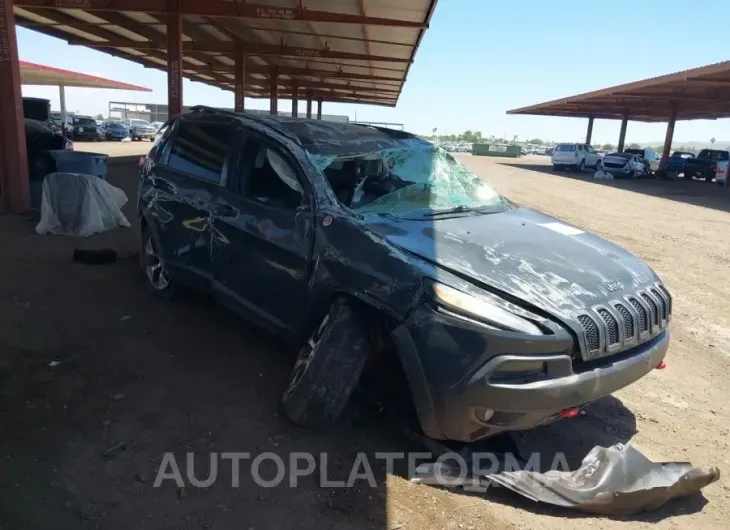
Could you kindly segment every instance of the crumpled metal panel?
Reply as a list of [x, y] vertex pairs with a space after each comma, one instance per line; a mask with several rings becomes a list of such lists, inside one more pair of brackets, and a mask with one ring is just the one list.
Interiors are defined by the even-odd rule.
[[444, 462], [419, 466], [412, 481], [425, 484], [468, 487], [473, 486], [479, 481], [502, 485], [532, 500], [591, 513], [607, 515], [628, 515], [655, 509], [673, 499], [693, 494], [720, 478], [719, 469], [713, 468], [706, 472], [685, 462], [653, 463], [634, 447], [618, 444], [608, 448], [595, 446], [583, 460], [580, 468], [574, 471], [550, 471], [543, 473], [528, 471], [504, 471], [479, 477], [470, 476], [458, 478], [459, 473]]

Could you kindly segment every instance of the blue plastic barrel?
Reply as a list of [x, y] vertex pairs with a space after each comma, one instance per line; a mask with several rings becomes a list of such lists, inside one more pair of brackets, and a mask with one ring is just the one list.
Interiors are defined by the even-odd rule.
[[50, 150], [49, 153], [56, 162], [56, 172], [89, 174], [107, 180], [107, 169], [108, 155], [99, 153], [61, 150]]

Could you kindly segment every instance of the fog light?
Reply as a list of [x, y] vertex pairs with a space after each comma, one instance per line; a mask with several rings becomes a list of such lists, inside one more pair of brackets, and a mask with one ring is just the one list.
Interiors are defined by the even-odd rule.
[[477, 418], [479, 422], [487, 422], [495, 415], [495, 411], [491, 409], [478, 408], [474, 411]]

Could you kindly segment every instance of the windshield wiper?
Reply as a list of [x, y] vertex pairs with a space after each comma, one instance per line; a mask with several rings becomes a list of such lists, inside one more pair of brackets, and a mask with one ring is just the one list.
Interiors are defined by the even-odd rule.
[[449, 209], [425, 212], [422, 217], [427, 218], [431, 218], [440, 216], [444, 215], [448, 215], [462, 213], [467, 213], [476, 212], [476, 209], [467, 207], [463, 205], [460, 205]]

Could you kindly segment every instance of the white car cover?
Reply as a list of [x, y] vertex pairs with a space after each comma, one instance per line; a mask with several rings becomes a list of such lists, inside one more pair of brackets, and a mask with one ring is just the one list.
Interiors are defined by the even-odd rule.
[[119, 226], [129, 227], [130, 223], [120, 209], [128, 200], [124, 191], [113, 186], [97, 176], [82, 174], [57, 172], [46, 175], [42, 188], [41, 218], [35, 230], [39, 234], [49, 234], [86, 237], [98, 233], [113, 229]]

